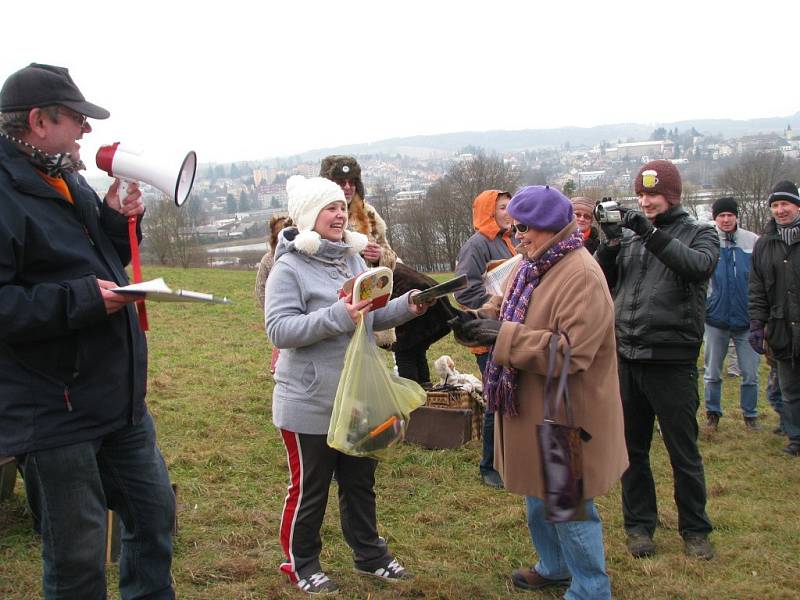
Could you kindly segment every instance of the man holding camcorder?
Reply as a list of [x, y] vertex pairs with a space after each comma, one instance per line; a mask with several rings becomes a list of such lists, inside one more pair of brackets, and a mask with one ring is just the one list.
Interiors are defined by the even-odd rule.
[[672, 464], [680, 533], [688, 556], [711, 559], [715, 552], [707, 537], [713, 528], [706, 513], [706, 489], [703, 464], [697, 443], [698, 429], [696, 418], [699, 402], [696, 362], [703, 337], [707, 283], [717, 263], [719, 248], [718, 236], [712, 226], [697, 224], [680, 205], [682, 185], [678, 169], [668, 160], [647, 162], [638, 172], [634, 184], [641, 212], [624, 209], [611, 202], [598, 204], [595, 215], [606, 237], [596, 254], [614, 296], [620, 383], [625, 423], [625, 435], [630, 465], [622, 478], [622, 498], [628, 549], [634, 557], [652, 556], [656, 549], [653, 538], [657, 522], [656, 494], [649, 455], [656, 417]]
[[145, 406], [147, 347], [130, 297], [111, 291], [128, 283], [124, 268], [131, 258], [127, 218], [141, 219], [144, 208], [137, 185], [129, 184], [127, 197], [121, 202], [118, 183], [113, 183], [102, 201], [78, 172], [81, 168], [79, 139], [93, 130], [87, 118], [106, 119], [110, 112], [86, 100], [65, 68], [34, 63], [10, 75], [0, 91], [0, 455], [16, 456], [24, 476], [29, 501], [41, 521], [44, 599], [82, 600], [106, 598], [105, 541], [108, 507], [118, 512], [123, 524], [119, 577], [121, 597], [163, 600], [174, 598], [170, 569], [175, 500], [161, 453], [156, 446], [153, 422]]

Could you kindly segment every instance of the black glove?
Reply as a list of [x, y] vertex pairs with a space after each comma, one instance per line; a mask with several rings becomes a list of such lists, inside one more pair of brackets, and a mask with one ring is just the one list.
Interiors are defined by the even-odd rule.
[[645, 239], [649, 237], [654, 230], [654, 226], [652, 224], [643, 213], [637, 211], [629, 210], [622, 216], [622, 225], [631, 230], [642, 238]]
[[751, 346], [756, 353], [761, 354], [765, 354], [765, 323], [759, 320], [750, 320], [750, 331], [748, 339]]
[[[474, 346], [489, 346], [494, 344], [499, 333], [501, 322], [494, 319], [488, 319], [478, 318], [461, 325], [457, 334], [456, 339], [462, 338], [466, 343], [463, 345]], [[454, 334], [457, 329], [454, 328]]]
[[608, 241], [621, 239], [623, 237], [622, 226], [620, 222], [614, 223], [600, 223], [600, 226], [605, 236]]

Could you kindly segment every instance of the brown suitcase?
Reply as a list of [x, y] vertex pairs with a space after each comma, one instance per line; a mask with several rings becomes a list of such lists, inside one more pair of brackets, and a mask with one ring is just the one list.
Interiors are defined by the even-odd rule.
[[413, 411], [406, 431], [405, 440], [411, 443], [417, 444], [429, 449], [450, 449], [459, 447], [471, 439], [473, 411], [468, 409], [441, 408], [426, 406], [422, 406]]

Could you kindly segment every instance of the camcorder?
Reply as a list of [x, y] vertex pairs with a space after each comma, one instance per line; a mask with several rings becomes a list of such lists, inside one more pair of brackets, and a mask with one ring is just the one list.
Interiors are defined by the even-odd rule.
[[595, 217], [598, 223], [619, 223], [622, 218], [621, 208], [619, 203], [615, 201], [610, 197], [605, 197], [595, 206]]

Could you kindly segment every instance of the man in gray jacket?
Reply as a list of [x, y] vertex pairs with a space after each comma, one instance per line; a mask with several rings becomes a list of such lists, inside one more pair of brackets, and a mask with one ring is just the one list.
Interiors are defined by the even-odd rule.
[[622, 498], [628, 549], [635, 558], [655, 554], [653, 536], [657, 522], [655, 483], [648, 459], [656, 417], [673, 467], [679, 528], [686, 555], [706, 559], [714, 557], [714, 549], [707, 539], [712, 527], [705, 509], [707, 495], [702, 458], [697, 445], [698, 427], [696, 418], [699, 402], [696, 364], [703, 336], [707, 283], [716, 265], [719, 254], [718, 236], [713, 226], [697, 224], [680, 205], [682, 185], [678, 169], [668, 160], [656, 160], [643, 165], [636, 176], [634, 184], [641, 211], [623, 211], [622, 223], [600, 223], [607, 238], [596, 253], [614, 297], [620, 382], [625, 422], [625, 433], [630, 465], [622, 479]]

